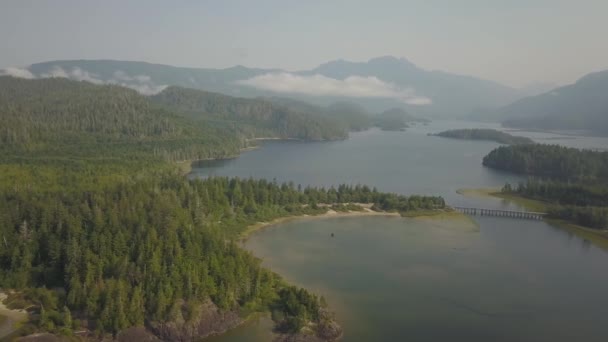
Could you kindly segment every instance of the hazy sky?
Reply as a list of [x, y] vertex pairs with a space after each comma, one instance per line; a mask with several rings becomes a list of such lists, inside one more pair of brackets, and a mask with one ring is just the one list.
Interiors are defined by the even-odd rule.
[[433, 0], [417, 1], [265, 0], [178, 1], [78, 0], [0, 0], [0, 68], [56, 59], [113, 59], [138, 60], [182, 66], [205, 67], [227, 67], [240, 64], [252, 67], [277, 67], [292, 70], [312, 68], [321, 63], [338, 58], [361, 61], [377, 56], [390, 55], [407, 58], [424, 69], [436, 69], [486, 78], [514, 86], [522, 86], [534, 82], [569, 83], [587, 73], [608, 68], [608, 0]]

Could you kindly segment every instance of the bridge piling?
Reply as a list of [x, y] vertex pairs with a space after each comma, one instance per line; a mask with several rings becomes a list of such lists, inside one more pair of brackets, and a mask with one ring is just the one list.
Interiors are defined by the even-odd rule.
[[489, 209], [484, 208], [466, 207], [453, 207], [453, 209], [460, 212], [464, 214], [475, 216], [487, 216], [502, 217], [519, 219], [536, 220], [543, 220], [547, 214], [540, 212], [517, 211], [511, 210]]

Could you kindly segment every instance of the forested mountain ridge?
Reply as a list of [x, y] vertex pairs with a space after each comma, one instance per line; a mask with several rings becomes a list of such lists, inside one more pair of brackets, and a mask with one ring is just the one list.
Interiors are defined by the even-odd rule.
[[270, 101], [278, 105], [284, 106], [296, 111], [302, 112], [311, 113], [330, 119], [336, 122], [348, 130], [356, 132], [365, 130], [371, 128], [371, 119], [370, 115], [365, 108], [354, 103], [345, 101], [332, 103], [326, 106], [317, 105], [307, 102], [291, 98], [274, 96], [272, 97], [262, 98]]
[[[56, 154], [65, 155], [70, 153], [82, 156], [89, 149], [96, 150], [99, 155], [111, 156], [115, 153], [136, 150], [171, 160], [198, 159], [236, 155], [242, 144], [234, 131], [202, 122], [192, 123], [177, 113], [160, 107], [150, 102], [148, 98], [131, 89], [112, 85], [96, 85], [86, 82], [57, 78], [30, 80], [1, 76], [0, 84], [0, 140], [3, 144], [0, 148], [10, 154], [24, 157], [26, 152], [43, 154], [48, 157]], [[109, 143], [123, 146], [110, 152], [105, 149]]]
[[[234, 96], [252, 97], [285, 95], [324, 106], [334, 102], [354, 101], [372, 111], [377, 112], [393, 107], [405, 105], [399, 98], [347, 97], [328, 94], [327, 96], [295, 93], [279, 93], [240, 84], [238, 82], [262, 75], [288, 72], [280, 69], [264, 69], [239, 66], [223, 69], [177, 67], [143, 62], [108, 60], [60, 60], [34, 64], [26, 68], [36, 77], [45, 77], [49, 75], [57, 75], [78, 79], [88, 78], [99, 82], [109, 82], [133, 87], [147, 93], [153, 93], [165, 86], [177, 86], [207, 90]], [[406, 59], [386, 56], [363, 62], [353, 62], [342, 60], [330, 61], [310, 70], [305, 70], [289, 73], [296, 76], [320, 75], [337, 80], [343, 80], [349, 76], [371, 77], [403, 89], [415, 89], [417, 93], [431, 99], [432, 103], [425, 106], [407, 105], [407, 109], [425, 116], [464, 117], [476, 109], [496, 109], [524, 96], [520, 91], [491, 81], [434, 70], [426, 70], [415, 65]]]
[[218, 120], [229, 122], [237, 122], [242, 125], [248, 125], [250, 129], [252, 138], [261, 137], [292, 138], [306, 140], [332, 140], [347, 138], [348, 130], [337, 122], [329, 118], [323, 117], [322, 113], [301, 111], [263, 99], [236, 98], [221, 94], [172, 86], [151, 97], [154, 102], [160, 104], [189, 113], [190, 117]]
[[[247, 145], [247, 138], [266, 137], [293, 138], [308, 140], [329, 140], [346, 138], [348, 129], [333, 121], [311, 114], [295, 112], [265, 101], [236, 98], [195, 90], [169, 88], [157, 98], [152, 99], [128, 88], [114, 85], [98, 85], [83, 81], [75, 81], [63, 78], [49, 78], [32, 80], [0, 76], [0, 151], [14, 146], [8, 153], [17, 157], [25, 156], [14, 151], [25, 151], [51, 157], [58, 154], [65, 155], [67, 151], [82, 156], [92, 147], [98, 152], [96, 156], [116, 157], [118, 152], [137, 151], [169, 160], [188, 160], [234, 156]], [[106, 148], [109, 142], [120, 145], [120, 149], [113, 148], [111, 152]], [[202, 106], [206, 113], [188, 111]], [[189, 103], [183, 100], [193, 98], [203, 102]], [[160, 97], [167, 102], [164, 106], [158, 103]], [[193, 94], [196, 96], [178, 96], [174, 94]]]
[[[171, 136], [180, 134], [184, 128], [172, 121], [171, 115], [151, 106], [147, 99], [133, 90], [113, 85], [98, 86], [87, 82], [77, 82], [62, 78], [52, 78], [37, 80], [30, 80], [0, 76], [0, 111], [4, 125], [0, 137], [2, 142], [11, 144], [26, 143], [30, 140], [49, 138], [53, 132], [84, 132], [119, 137]], [[13, 130], [12, 126], [18, 128]]]
[[510, 127], [552, 130], [568, 130], [585, 131], [590, 133], [604, 136], [608, 135], [608, 86], [608, 71], [602, 71], [586, 75], [573, 84], [561, 87], [540, 95], [525, 98], [499, 109], [496, 116], [506, 126]]

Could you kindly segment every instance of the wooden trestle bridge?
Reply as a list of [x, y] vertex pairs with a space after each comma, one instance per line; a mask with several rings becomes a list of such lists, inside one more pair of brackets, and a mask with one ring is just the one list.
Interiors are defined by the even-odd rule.
[[453, 207], [453, 209], [460, 212], [468, 215], [483, 216], [487, 216], [502, 217], [522, 219], [535, 220], [541, 220], [548, 214], [541, 212], [519, 211], [492, 209], [477, 208], [467, 207]]

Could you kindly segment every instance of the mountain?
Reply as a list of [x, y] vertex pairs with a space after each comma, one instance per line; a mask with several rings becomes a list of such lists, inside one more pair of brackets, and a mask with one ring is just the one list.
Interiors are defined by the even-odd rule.
[[573, 84], [561, 87], [540, 95], [525, 98], [499, 109], [496, 116], [505, 126], [519, 128], [527, 128], [553, 130], [568, 130], [587, 131], [593, 134], [608, 135], [608, 85], [608, 71], [602, 71], [586, 75]]
[[186, 113], [191, 118], [210, 120], [231, 124], [238, 124], [240, 133], [248, 138], [272, 138], [314, 140], [330, 140], [345, 139], [348, 135], [348, 129], [339, 123], [315, 111], [297, 110], [259, 98], [240, 98], [194, 89], [172, 86], [151, 97], [153, 102]]
[[271, 97], [266, 99], [278, 105], [284, 106], [296, 111], [311, 113], [315, 113], [320, 116], [327, 118], [339, 124], [349, 131], [362, 131], [371, 127], [371, 117], [365, 108], [355, 103], [345, 101], [332, 103], [326, 107], [295, 99], [283, 97]]
[[234, 129], [189, 120], [176, 111], [162, 108], [154, 104], [146, 97], [133, 90], [114, 85], [96, 85], [86, 82], [57, 78], [30, 80], [0, 76], [0, 152], [13, 155], [19, 160], [27, 153], [50, 159], [57, 155], [70, 155], [81, 158], [114, 159], [135, 154], [157, 157], [169, 160], [199, 159], [235, 155], [242, 146]]
[[494, 82], [440, 71], [429, 71], [418, 67], [407, 59], [390, 57], [373, 58], [366, 62], [353, 62], [342, 60], [330, 61], [311, 70], [292, 72], [276, 69], [261, 69], [238, 66], [222, 69], [188, 68], [139, 62], [108, 60], [75, 60], [53, 61], [35, 64], [27, 67], [26, 73], [31, 73], [31, 77], [65, 77], [97, 83], [111, 83], [133, 88], [145, 94], [154, 94], [171, 85], [223, 93], [227, 95], [246, 97], [263, 97], [286, 96], [324, 106], [343, 101], [354, 102], [365, 107], [368, 111], [377, 112], [394, 107], [401, 107], [413, 113], [424, 116], [463, 117], [478, 109], [493, 109], [507, 104], [521, 97], [520, 91]]
[[77, 80], [89, 81], [95, 83], [111, 83], [131, 87], [146, 94], [156, 93], [164, 87], [173, 85], [219, 92], [230, 95], [253, 96], [261, 93], [249, 88], [233, 86], [236, 81], [275, 71], [271, 69], [257, 69], [238, 66], [222, 69], [189, 68], [133, 61], [103, 60], [59, 60], [33, 64], [26, 69], [36, 77], [65, 77]]
[[450, 117], [461, 117], [469, 114], [477, 108], [493, 108], [507, 104], [521, 97], [521, 93], [517, 90], [494, 82], [440, 71], [428, 71], [420, 68], [406, 59], [387, 56], [372, 59], [367, 62], [351, 62], [343, 60], [339, 60], [326, 63], [307, 73], [312, 74], [319, 74], [329, 77], [342, 80], [354, 75], [368, 77], [375, 77], [382, 81], [406, 88], [411, 88], [419, 95], [428, 98], [433, 102], [427, 106], [404, 104], [395, 100], [368, 100], [366, 103], [378, 111], [393, 107], [403, 107], [412, 112], [427, 115]]
[[265, 137], [308, 140], [331, 140], [347, 138], [348, 129], [336, 121], [312, 113], [298, 112], [261, 100], [234, 97], [192, 89], [169, 87], [153, 97], [143, 95], [134, 90], [116, 85], [100, 85], [63, 78], [28, 79], [0, 76], [0, 153], [12, 158], [21, 159], [26, 154], [51, 159], [55, 156], [69, 154], [83, 158], [129, 158], [134, 155], [171, 160], [193, 160], [232, 156], [238, 153], [239, 149], [247, 145], [247, 139]]
[[392, 108], [377, 115], [373, 118], [373, 122], [375, 126], [383, 130], [390, 131], [400, 131], [404, 130], [409, 127], [409, 123], [420, 122], [428, 122], [428, 119], [420, 119], [413, 116], [403, 109], [401, 108]]

